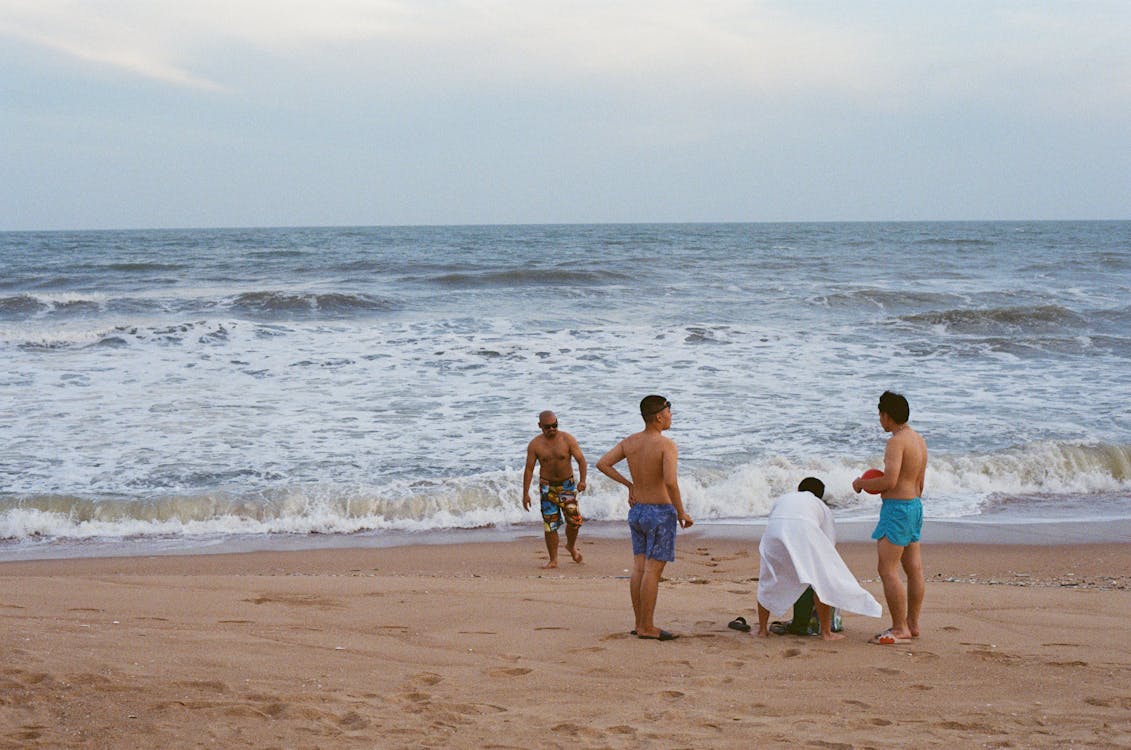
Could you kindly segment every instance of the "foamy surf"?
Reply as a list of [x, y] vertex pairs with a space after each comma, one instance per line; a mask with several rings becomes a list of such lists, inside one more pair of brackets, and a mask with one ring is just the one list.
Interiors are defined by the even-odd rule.
[[[537, 515], [520, 508], [521, 471], [517, 468], [462, 477], [420, 481], [393, 481], [379, 488], [323, 485], [290, 485], [243, 494], [229, 491], [125, 498], [64, 495], [0, 495], [0, 539], [101, 539], [151, 537], [206, 537], [228, 534], [347, 534], [376, 531], [414, 532], [513, 526], [537, 523]], [[1047, 513], [1053, 505], [1059, 518], [1106, 516], [1131, 519], [1131, 506], [1124, 501], [1131, 490], [1131, 446], [1042, 443], [987, 456], [935, 455], [928, 471], [925, 516], [936, 519], [955, 519], [987, 513], [1016, 518], [1032, 517], [1025, 506], [1035, 504]], [[874, 516], [880, 503], [876, 497], [851, 492], [851, 481], [866, 468], [883, 460], [797, 459], [778, 456], [726, 468], [684, 468], [681, 485], [688, 510], [700, 521], [744, 522], [765, 519], [776, 496], [793, 489], [803, 476], [819, 476], [828, 486], [826, 498], [839, 518], [856, 519]], [[590, 488], [580, 498], [584, 516], [591, 521], [621, 521], [628, 510], [624, 489], [599, 475], [590, 475]]]

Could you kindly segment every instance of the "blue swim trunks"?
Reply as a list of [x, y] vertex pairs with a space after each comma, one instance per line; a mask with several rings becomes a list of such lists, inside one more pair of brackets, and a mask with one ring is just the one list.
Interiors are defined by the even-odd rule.
[[631, 507], [628, 517], [634, 555], [644, 555], [649, 559], [670, 562], [675, 561], [675, 543], [678, 515], [673, 505], [664, 504], [637, 503]]
[[878, 523], [871, 537], [877, 540], [886, 537], [893, 545], [904, 546], [919, 541], [923, 516], [921, 498], [909, 499], [883, 499]]

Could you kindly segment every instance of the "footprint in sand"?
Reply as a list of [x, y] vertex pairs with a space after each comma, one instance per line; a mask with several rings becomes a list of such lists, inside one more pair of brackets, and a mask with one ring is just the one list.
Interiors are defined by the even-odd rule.
[[258, 605], [271, 603], [295, 606], [312, 606], [324, 608], [342, 608], [342, 604], [335, 600], [314, 594], [275, 593], [277, 594], [262, 594], [256, 597], [243, 600]]
[[564, 627], [550, 626], [544, 626], [540, 627], [533, 628], [538, 631], [550, 631], [563, 630], [567, 630], [569, 629]]
[[1015, 664], [1022, 661], [1021, 657], [987, 649], [975, 649], [968, 652], [971, 655], [987, 661], [991, 661], [1006, 664]]
[[228, 692], [228, 687], [222, 682], [215, 680], [208, 681], [202, 680], [196, 680], [192, 681], [181, 681], [174, 684], [186, 687], [220, 693], [224, 693]]
[[918, 661], [930, 661], [940, 658], [937, 654], [927, 651], [916, 651], [907, 653], [915, 660]]
[[533, 671], [531, 668], [517, 667], [499, 667], [488, 670], [487, 674], [493, 677], [515, 677], [527, 675]]
[[941, 628], [941, 630], [947, 632], [958, 632], [960, 628], [953, 626], [945, 626]]
[[967, 723], [956, 721], [944, 721], [935, 725], [941, 728], [953, 730], [989, 732], [994, 734], [1001, 733], [1001, 730], [996, 730], [985, 723], [975, 722]]
[[571, 649], [567, 653], [598, 653], [607, 650], [605, 647], [597, 646], [592, 646], [590, 647], [582, 647]]
[[667, 698], [675, 699], [683, 697], [685, 693], [675, 690], [667, 690], [661, 692], [660, 695]]
[[863, 708], [870, 708], [870, 705], [861, 701], [852, 699], [847, 699], [842, 701], [842, 703]]
[[349, 711], [344, 715], [337, 719], [337, 724], [346, 731], [358, 731], [366, 728], [370, 726], [371, 722], [354, 711]]
[[934, 689], [932, 686], [920, 684], [910, 685], [910, 689], [922, 691], [929, 691]]
[[802, 654], [801, 649], [795, 648], [790, 648], [783, 652], [783, 655], [788, 658], [798, 656]]

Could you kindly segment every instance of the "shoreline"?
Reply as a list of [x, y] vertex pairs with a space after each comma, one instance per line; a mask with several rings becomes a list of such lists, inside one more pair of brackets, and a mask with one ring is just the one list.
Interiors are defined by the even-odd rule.
[[[749, 540], [682, 533], [660, 589], [656, 622], [681, 636], [666, 644], [632, 638], [627, 585], [631, 554], [625, 539], [589, 534], [578, 541], [586, 562], [543, 571], [546, 551], [538, 535], [507, 541], [384, 547], [44, 560], [0, 563], [0, 638], [6, 663], [0, 674], [0, 747], [115, 748], [283, 747], [634, 748], [789, 746], [846, 747], [1131, 747], [1131, 646], [1124, 637], [1131, 612], [1131, 544], [926, 544], [927, 591], [919, 640], [892, 647], [867, 644], [888, 621], [845, 613], [845, 641], [790, 636], [759, 639], [726, 627], [734, 616], [753, 618], [759, 556]], [[844, 542], [837, 547], [864, 587], [883, 602], [872, 542]], [[564, 699], [570, 710], [547, 709]]]
[[[487, 528], [360, 532], [351, 534], [281, 534], [229, 535], [210, 537], [178, 537], [0, 542], [0, 564], [19, 561], [113, 557], [140, 557], [174, 555], [208, 555], [253, 552], [279, 552], [330, 549], [372, 549], [424, 545], [454, 545], [489, 542], [503, 542], [542, 537], [538, 523]], [[972, 517], [959, 519], [925, 519], [923, 531], [923, 546], [941, 543], [959, 543], [981, 545], [1069, 545], [1131, 542], [1131, 517], [1100, 520], [1035, 520], [995, 522]], [[681, 538], [745, 540], [757, 544], [766, 522], [704, 521], [681, 533]], [[870, 542], [875, 520], [837, 520], [838, 542]], [[587, 522], [582, 535], [609, 539], [622, 538], [626, 534], [623, 521]]]

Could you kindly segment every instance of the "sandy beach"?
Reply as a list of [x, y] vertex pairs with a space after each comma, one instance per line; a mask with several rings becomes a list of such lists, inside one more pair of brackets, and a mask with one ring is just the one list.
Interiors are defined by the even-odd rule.
[[[926, 545], [927, 588], [922, 637], [909, 645], [880, 647], [866, 641], [888, 622], [847, 614], [843, 642], [788, 636], [764, 640], [726, 628], [737, 614], [753, 620], [758, 560], [755, 540], [710, 537], [693, 532], [682, 535], [660, 593], [656, 622], [682, 636], [670, 643], [634, 639], [626, 579], [630, 558], [626, 540], [582, 536], [585, 563], [544, 572], [540, 535], [506, 542], [234, 554], [27, 561], [0, 563], [0, 748], [632, 748], [1131, 747], [1131, 545]], [[883, 601], [870, 542], [841, 543], [840, 552], [867, 589]]]

